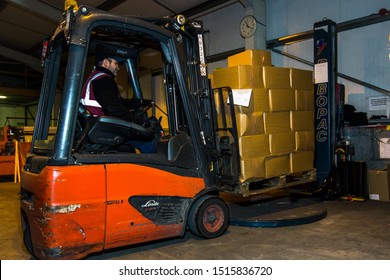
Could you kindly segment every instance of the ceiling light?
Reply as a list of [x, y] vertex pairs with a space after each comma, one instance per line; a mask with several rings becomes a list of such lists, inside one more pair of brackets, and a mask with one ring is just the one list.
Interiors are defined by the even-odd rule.
[[8, 97], [6, 96], [0, 95], [0, 99], [6, 99]]

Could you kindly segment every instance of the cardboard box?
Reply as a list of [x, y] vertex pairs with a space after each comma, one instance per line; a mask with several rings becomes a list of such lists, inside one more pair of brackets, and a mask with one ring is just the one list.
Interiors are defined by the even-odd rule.
[[[248, 136], [252, 135], [263, 134], [264, 130], [263, 117], [261, 112], [256, 112], [258, 113], [247, 114], [237, 113], [236, 116], [237, 133], [239, 137], [242, 136]], [[222, 116], [221, 114], [218, 114], [217, 119], [219, 129], [223, 127], [223, 123]], [[230, 115], [229, 113], [226, 117], [226, 123], [227, 127], [232, 127], [232, 120]]]
[[245, 159], [259, 157], [264, 157], [270, 155], [269, 143], [269, 139], [268, 135], [264, 134], [259, 134], [261, 135], [255, 135], [245, 136], [239, 137], [239, 149], [240, 157], [241, 159]]
[[263, 116], [261, 112], [256, 112], [248, 115], [239, 113], [237, 114], [236, 115], [237, 131], [239, 136], [246, 136], [253, 135], [264, 134], [264, 131]]
[[286, 154], [289, 153], [294, 152], [295, 148], [295, 133], [293, 132], [284, 132], [280, 133], [277, 133], [269, 134], [269, 142], [271, 156], [272, 155]]
[[312, 170], [314, 167], [314, 151], [303, 151], [301, 152], [295, 152], [290, 154], [290, 172], [293, 173], [307, 171]]
[[228, 67], [231, 67], [239, 65], [265, 66], [271, 66], [271, 53], [270, 51], [262, 50], [247, 50], [245, 51], [229, 57], [228, 58]]
[[290, 115], [291, 129], [293, 131], [313, 131], [314, 129], [314, 111], [290, 111]]
[[213, 77], [214, 79], [213, 74], [208, 74], [208, 78], [210, 81], [211, 88], [214, 88], [214, 84], [213, 79]]
[[288, 68], [276, 67], [268, 66], [264, 66], [263, 68], [262, 66], [263, 84], [265, 88], [268, 88], [276, 89], [279, 88], [290, 88], [290, 69]]
[[295, 110], [306, 111], [314, 111], [314, 91], [312, 90], [295, 90]]
[[268, 93], [266, 89], [260, 88], [254, 88], [256, 89], [252, 89], [251, 98], [248, 107], [242, 106], [235, 106], [235, 107], [236, 112], [244, 113], [246, 114], [250, 114], [256, 112], [263, 112], [268, 111], [270, 110], [269, 105]]
[[311, 71], [293, 68], [290, 68], [289, 74], [290, 76], [290, 84], [291, 88], [295, 89], [310, 90], [314, 91], [313, 72]]
[[263, 112], [264, 132], [267, 134], [291, 131], [290, 126], [290, 113], [287, 111], [283, 112]]
[[295, 110], [295, 95], [294, 90], [290, 89], [268, 89], [269, 111], [286, 111]]
[[241, 174], [240, 175], [240, 181], [243, 182], [247, 181], [248, 179], [252, 179], [256, 178], [260, 179], [265, 177], [264, 158], [265, 157], [255, 157], [257, 158], [252, 158], [241, 160], [240, 161]]
[[376, 200], [389, 202], [390, 200], [390, 188], [388, 183], [389, 181], [389, 172], [385, 170], [368, 170], [368, 178], [369, 196], [371, 200]]
[[279, 176], [286, 175], [290, 172], [290, 158], [289, 154], [285, 154], [287, 155], [271, 156], [267, 157], [266, 156], [264, 165], [265, 167], [265, 177], [266, 179]]
[[214, 88], [229, 86], [233, 89], [261, 88], [263, 88], [262, 75], [261, 76], [262, 67], [258, 66], [240, 65], [232, 67], [216, 69], [213, 73], [214, 81]]
[[299, 152], [300, 151], [313, 151], [315, 150], [314, 131], [296, 131], [295, 134], [295, 151]]

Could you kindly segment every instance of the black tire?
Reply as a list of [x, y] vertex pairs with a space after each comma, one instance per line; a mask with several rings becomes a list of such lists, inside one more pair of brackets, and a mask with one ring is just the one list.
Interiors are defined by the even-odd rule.
[[226, 204], [223, 200], [216, 196], [206, 196], [199, 199], [195, 203], [192, 207], [189, 214], [188, 219], [188, 224], [190, 231], [196, 235], [200, 236], [204, 238], [215, 238], [223, 234], [226, 230], [228, 226], [228, 222], [229, 218], [228, 208]]
[[33, 256], [34, 256], [33, 247], [32, 242], [30, 228], [28, 224], [23, 233], [23, 239], [24, 245], [29, 253]]

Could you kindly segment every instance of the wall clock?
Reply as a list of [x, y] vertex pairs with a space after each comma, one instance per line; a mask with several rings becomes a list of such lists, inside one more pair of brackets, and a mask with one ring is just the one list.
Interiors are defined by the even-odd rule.
[[256, 30], [257, 24], [257, 22], [254, 16], [250, 15], [246, 15], [242, 20], [240, 24], [240, 35], [245, 38], [247, 38], [253, 36]]

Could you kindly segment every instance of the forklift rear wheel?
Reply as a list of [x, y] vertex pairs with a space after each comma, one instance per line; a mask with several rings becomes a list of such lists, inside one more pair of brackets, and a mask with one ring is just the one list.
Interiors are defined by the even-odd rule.
[[23, 236], [23, 238], [24, 244], [27, 250], [32, 256], [34, 255], [32, 243], [31, 238], [31, 234], [29, 226], [28, 225], [24, 231]]
[[31, 232], [29, 224], [24, 212], [23, 211], [21, 217], [23, 236], [23, 242], [25, 247], [29, 253], [33, 256], [34, 256], [33, 247], [32, 243]]
[[226, 204], [223, 200], [218, 197], [214, 196], [206, 196], [196, 201], [191, 210], [188, 219], [188, 224], [190, 231], [196, 235], [200, 236], [204, 238], [213, 238], [217, 237], [221, 235], [226, 231], [228, 224], [229, 216], [228, 212], [228, 208]]

